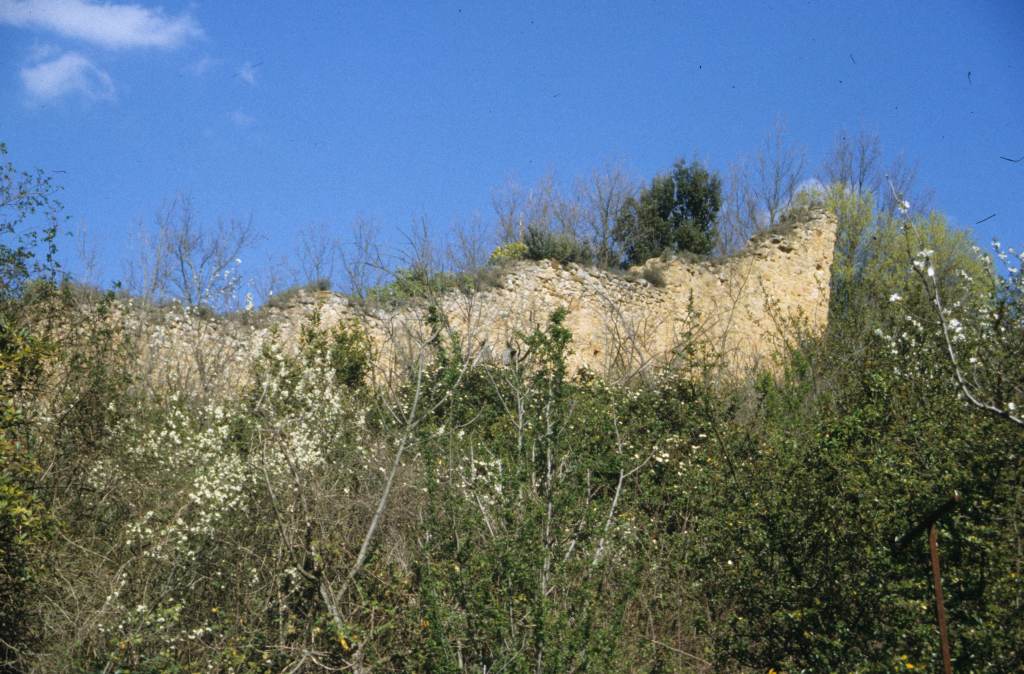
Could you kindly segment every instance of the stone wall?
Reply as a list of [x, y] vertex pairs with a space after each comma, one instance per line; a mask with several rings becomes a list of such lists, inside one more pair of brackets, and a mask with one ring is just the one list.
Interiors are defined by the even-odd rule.
[[[627, 376], [663, 364], [696, 348], [714, 356], [730, 372], [746, 369], [776, 352], [781, 337], [797, 322], [803, 329], [820, 330], [827, 320], [830, 274], [836, 231], [835, 217], [818, 211], [783, 231], [758, 235], [742, 252], [727, 259], [695, 262], [654, 259], [624, 274], [550, 262], [517, 262], [509, 268], [498, 287], [469, 294], [452, 292], [431, 300], [443, 308], [452, 329], [459, 332], [469, 357], [500, 360], [511, 358], [515, 334], [542, 325], [559, 306], [569, 310], [566, 324], [573, 334], [571, 365], [614, 376]], [[303, 294], [287, 307], [262, 311], [254, 325], [244, 326], [221, 319], [214, 324], [187, 317], [165, 321], [150, 332], [149, 360], [154, 374], [168, 382], [228, 366], [241, 373], [273, 330], [286, 345], [296, 343], [299, 328], [313, 310], [318, 308], [325, 325], [352, 320], [366, 327], [377, 348], [382, 373], [397, 368], [421, 351], [427, 337], [424, 301], [393, 310], [362, 308], [335, 293]]]

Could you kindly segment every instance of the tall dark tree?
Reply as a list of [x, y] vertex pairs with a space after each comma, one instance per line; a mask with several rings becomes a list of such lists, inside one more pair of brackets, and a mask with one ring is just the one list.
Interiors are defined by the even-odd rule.
[[722, 204], [721, 179], [699, 163], [688, 165], [682, 160], [678, 160], [670, 174], [656, 176], [649, 187], [644, 189], [637, 198], [631, 197], [627, 199], [616, 220], [613, 236], [623, 250], [626, 264], [638, 264], [667, 250], [678, 252], [687, 251], [699, 254], [706, 254], [712, 251], [717, 239], [716, 219]]

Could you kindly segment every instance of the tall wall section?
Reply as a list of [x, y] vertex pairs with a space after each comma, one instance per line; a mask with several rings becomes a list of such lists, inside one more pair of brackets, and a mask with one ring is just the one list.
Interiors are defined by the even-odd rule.
[[[432, 300], [441, 307], [471, 358], [505, 360], [514, 357], [515, 336], [544, 323], [553, 311], [561, 307], [568, 309], [567, 325], [573, 335], [570, 365], [617, 377], [643, 372], [697, 351], [717, 359], [726, 371], [739, 372], [764, 361], [777, 350], [781, 338], [796, 325], [809, 331], [821, 330], [827, 321], [830, 275], [836, 232], [835, 216], [820, 210], [780, 232], [759, 234], [741, 253], [716, 261], [651, 260], [627, 274], [548, 262], [515, 262], [497, 287], [470, 294], [451, 292]], [[273, 331], [285, 346], [296, 344], [301, 326], [313, 310], [319, 310], [324, 325], [346, 320], [364, 326], [377, 349], [380, 373], [396, 372], [422, 352], [429, 335], [425, 323], [426, 305], [414, 303], [398, 309], [366, 309], [333, 292], [302, 295], [288, 307], [262, 311], [250, 326], [220, 320], [215, 324], [180, 315], [148, 330], [148, 375], [173, 386], [191, 385], [185, 380], [212, 375], [229, 366], [243, 381], [246, 367]]]

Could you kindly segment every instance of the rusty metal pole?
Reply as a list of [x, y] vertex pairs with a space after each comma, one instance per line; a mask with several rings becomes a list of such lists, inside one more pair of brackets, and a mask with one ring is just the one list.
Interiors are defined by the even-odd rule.
[[926, 529], [929, 529], [929, 542], [934, 591], [936, 602], [936, 613], [940, 636], [943, 661], [945, 674], [952, 674], [951, 653], [949, 642], [944, 603], [941, 584], [941, 573], [938, 549], [938, 531], [937, 524], [940, 519], [951, 512], [961, 503], [962, 497], [958, 491], [954, 491], [948, 500], [929, 513], [918, 523], [908, 531], [894, 541], [893, 545], [894, 551], [901, 550]]
[[936, 607], [937, 620], [939, 629], [944, 669], [944, 674], [952, 674], [951, 658], [941, 581], [940, 561], [938, 551], [938, 530], [937, 525], [934, 521], [930, 526], [929, 537], [929, 543]]

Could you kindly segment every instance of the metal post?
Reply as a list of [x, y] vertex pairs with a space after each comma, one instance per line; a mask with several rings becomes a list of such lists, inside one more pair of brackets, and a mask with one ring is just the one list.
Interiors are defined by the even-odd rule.
[[900, 537], [895, 540], [893, 544], [894, 551], [898, 551], [906, 546], [927, 528], [929, 532], [929, 542], [934, 591], [936, 602], [936, 613], [940, 636], [944, 670], [944, 674], [952, 674], [951, 654], [949, 642], [941, 580], [940, 561], [938, 551], [938, 532], [937, 521], [954, 510], [961, 503], [961, 496], [958, 491], [954, 491], [950, 498], [925, 516], [921, 521]]
[[937, 524], [933, 522], [930, 527], [929, 536], [929, 543], [934, 590], [936, 602], [936, 611], [941, 643], [941, 647], [945, 674], [952, 674], [952, 668], [950, 650], [941, 582], [940, 559], [939, 560], [937, 535], [938, 531]]

